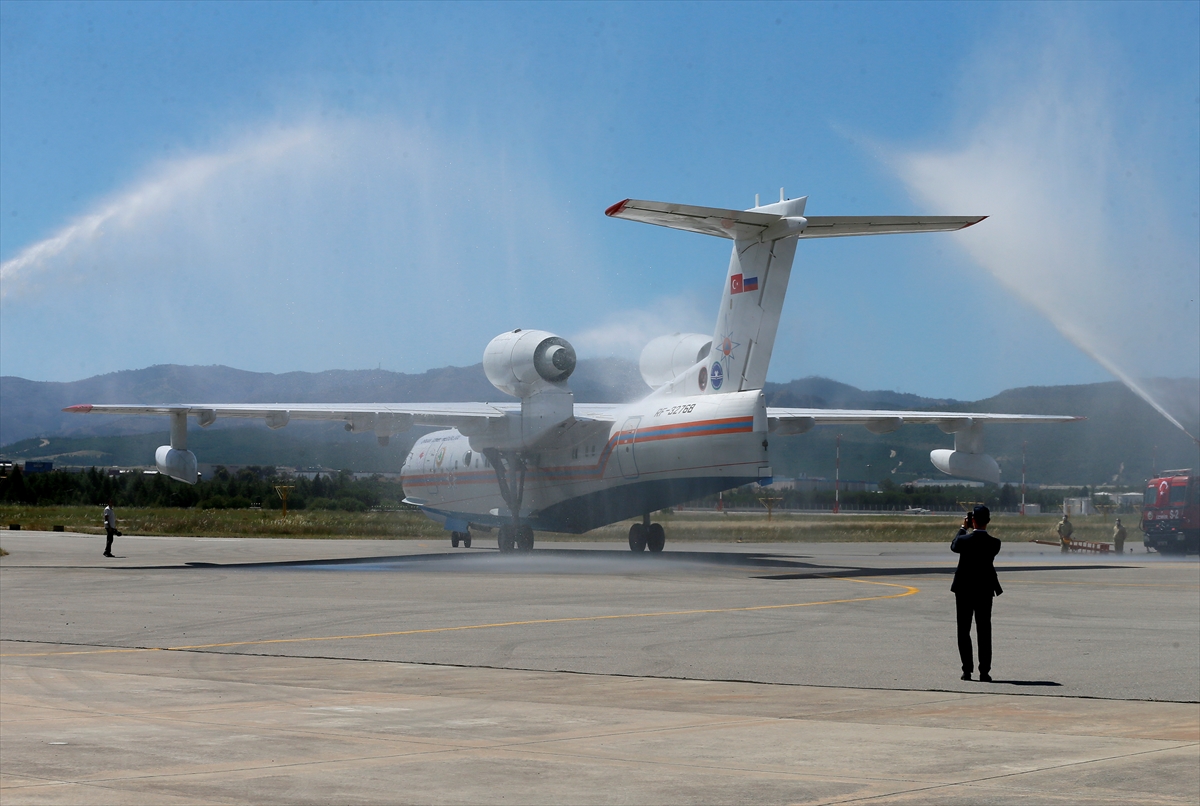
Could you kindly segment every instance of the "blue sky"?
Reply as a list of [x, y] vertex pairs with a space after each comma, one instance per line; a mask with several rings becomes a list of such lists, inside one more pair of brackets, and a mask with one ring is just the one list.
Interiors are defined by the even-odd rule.
[[0, 15], [0, 373], [42, 380], [67, 380], [158, 363], [223, 364], [261, 372], [376, 367], [409, 372], [477, 362], [492, 335], [516, 327], [549, 329], [571, 339], [581, 354], [636, 357], [648, 338], [677, 330], [711, 332], [728, 257], [726, 241], [607, 219], [602, 210], [624, 197], [748, 208], [755, 196], [809, 195], [808, 214], [990, 214], [988, 222], [961, 233], [801, 242], [770, 375], [779, 382], [816, 373], [860, 386], [974, 400], [1014, 386], [1200, 375], [1200, 4], [668, 4], [2, 3]]

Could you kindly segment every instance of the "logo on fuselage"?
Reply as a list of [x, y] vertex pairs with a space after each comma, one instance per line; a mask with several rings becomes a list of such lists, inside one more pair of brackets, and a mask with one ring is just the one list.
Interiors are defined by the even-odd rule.
[[714, 390], [719, 390], [723, 383], [723, 375], [724, 373], [721, 365], [718, 361], [713, 363], [710, 373], [711, 382]]

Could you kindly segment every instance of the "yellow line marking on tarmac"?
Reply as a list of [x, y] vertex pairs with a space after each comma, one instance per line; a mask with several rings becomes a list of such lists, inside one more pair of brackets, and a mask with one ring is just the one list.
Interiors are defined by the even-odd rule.
[[25, 653], [0, 653], [0, 657], [44, 657], [64, 655], [81, 655], [159, 651], [188, 651], [245, 646], [377, 638], [508, 627], [608, 620], [759, 611], [903, 598], [920, 592], [919, 588], [908, 585], [840, 577], [821, 577], [826, 579], [897, 588], [904, 588], [903, 592], [876, 596], [809, 602], [727, 608], [721, 608], [556, 618], [444, 627], [349, 635], [267, 639], [167, 647], [124, 648], [59, 652]]

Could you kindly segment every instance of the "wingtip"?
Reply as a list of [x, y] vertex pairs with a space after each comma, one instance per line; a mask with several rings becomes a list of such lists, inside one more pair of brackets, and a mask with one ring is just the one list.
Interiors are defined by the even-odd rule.
[[610, 217], [615, 216], [620, 213], [629, 202], [631, 200], [627, 198], [617, 203], [612, 205], [605, 210], [605, 215]]
[[81, 404], [67, 407], [61, 410], [64, 412], [73, 413], [89, 413], [93, 408], [93, 404]]
[[962, 229], [968, 228], [985, 220], [990, 216], [984, 216], [980, 217], [974, 221], [968, 223], [961, 228]]

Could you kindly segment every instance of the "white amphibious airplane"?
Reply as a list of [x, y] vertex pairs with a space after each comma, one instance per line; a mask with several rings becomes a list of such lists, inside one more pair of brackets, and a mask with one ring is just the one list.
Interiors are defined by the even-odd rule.
[[933, 465], [951, 476], [998, 482], [999, 466], [983, 449], [983, 423], [1064, 422], [1078, 417], [979, 413], [767, 408], [763, 390], [798, 240], [810, 238], [958, 230], [979, 222], [984, 217], [804, 217], [807, 197], [787, 200], [781, 189], [780, 202], [740, 211], [625, 199], [607, 209], [609, 216], [726, 238], [734, 244], [713, 334], [678, 333], [653, 339], [640, 354], [640, 372], [653, 391], [639, 403], [616, 405], [576, 404], [567, 382], [576, 365], [575, 351], [566, 340], [545, 331], [516, 329], [493, 338], [484, 351], [483, 368], [492, 384], [518, 401], [494, 403], [78, 405], [64, 411], [83, 413], [170, 415], [171, 443], [156, 450], [158, 471], [188, 484], [197, 481], [197, 461], [186, 445], [188, 416], [208, 427], [219, 417], [262, 418], [271, 429], [295, 420], [343, 420], [350, 432], [374, 431], [381, 443], [415, 425], [445, 428], [418, 438], [401, 472], [407, 500], [451, 532], [452, 545], [471, 545], [471, 532], [497, 530], [500, 551], [531, 551], [536, 531], [579, 533], [628, 518], [641, 517], [628, 531], [631, 551], [662, 551], [665, 530], [649, 519], [653, 511], [752, 482], [766, 483], [772, 478], [770, 437], [801, 434], [818, 425], [862, 425], [875, 434], [891, 433], [907, 423], [933, 423], [954, 437], [954, 450], [933, 450]]

